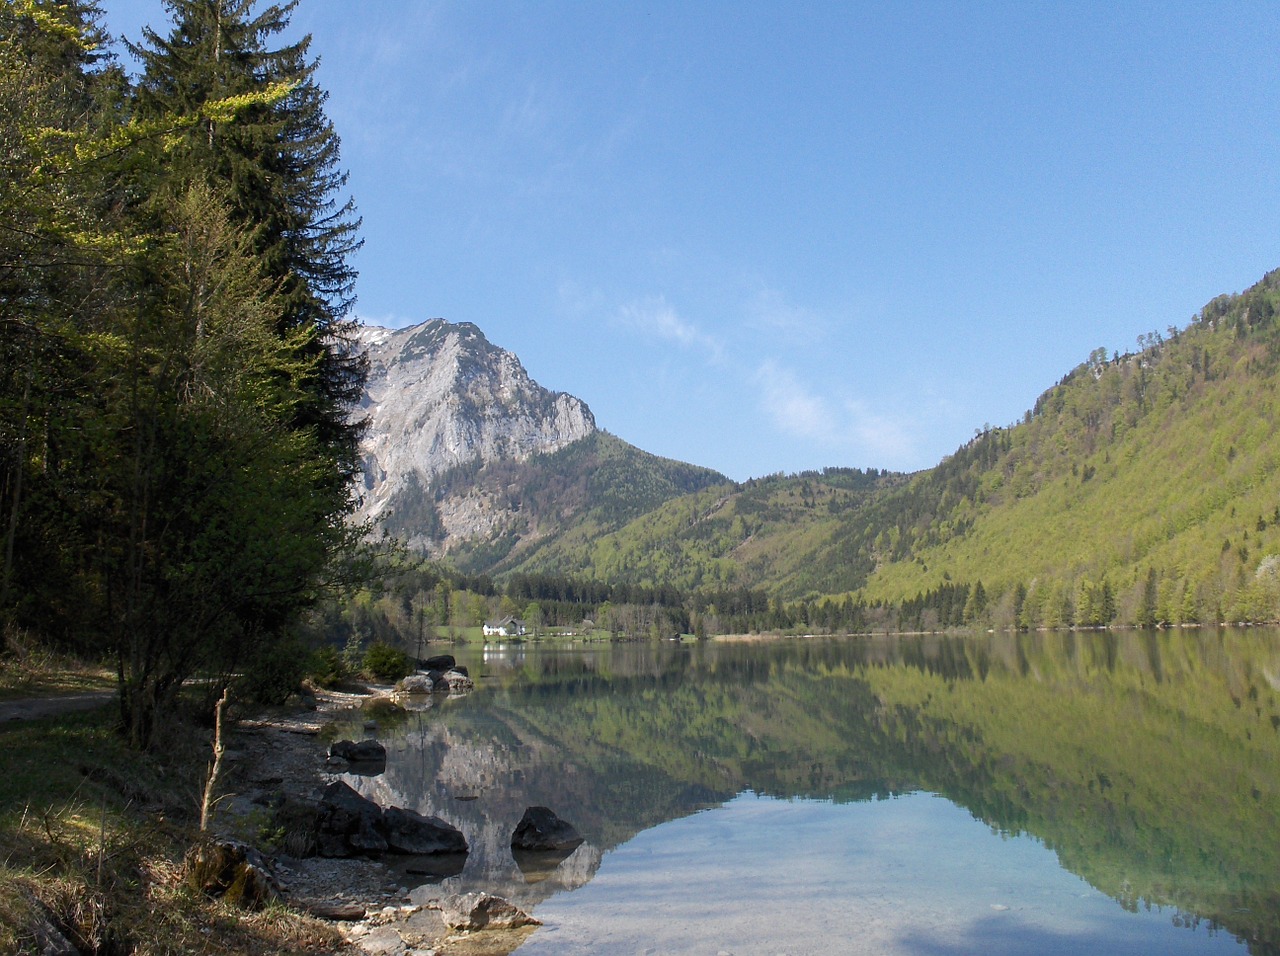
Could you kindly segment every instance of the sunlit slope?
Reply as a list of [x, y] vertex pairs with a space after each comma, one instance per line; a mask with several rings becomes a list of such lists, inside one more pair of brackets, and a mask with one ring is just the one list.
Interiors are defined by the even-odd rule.
[[983, 435], [904, 491], [902, 501], [917, 499], [917, 520], [885, 522], [879, 565], [866, 584], [867, 594], [900, 600], [952, 581], [979, 582], [996, 598], [1021, 584], [1041, 607], [1039, 621], [1052, 624], [1059, 603], [1106, 579], [1124, 616], [1133, 616], [1143, 600], [1154, 600], [1158, 618], [1172, 621], [1246, 612], [1248, 602], [1266, 599], [1271, 556], [1280, 550], [1280, 438], [1277, 434], [1277, 273], [1242, 296], [1215, 299], [1186, 330], [1151, 337], [1141, 354], [1108, 359], [1098, 354], [1041, 397], [1029, 422]]
[[1147, 613], [1172, 621], [1240, 615], [1271, 594], [1270, 556], [1280, 551], [1280, 438], [1276, 434], [1280, 275], [1274, 272], [1247, 293], [1215, 299], [1187, 327], [1143, 336], [1141, 352], [1120, 356], [1097, 352], [1042, 396], [1022, 423], [986, 432], [928, 471], [910, 477], [840, 469], [711, 488], [667, 503], [610, 534], [567, 538], [538, 554], [539, 569], [589, 573], [600, 578], [695, 588], [746, 585], [790, 600], [853, 592], [868, 600], [902, 601], [952, 583], [983, 584], [992, 616], [1009, 618], [1021, 607], [1034, 623], [1052, 623], [1064, 614], [1087, 624], [1090, 601], [1109, 602], [1115, 620]]
[[[501, 573], [512, 568], [546, 564], [543, 551], [558, 553], [607, 534], [666, 502], [727, 481], [723, 476], [711, 470], [648, 454], [607, 433], [599, 431], [556, 452], [522, 461], [507, 460], [457, 469], [443, 476], [433, 485], [429, 519], [439, 523], [439, 511], [450, 508], [469, 514], [490, 515], [488, 532], [475, 534], [449, 554], [452, 564], [468, 572]], [[427, 520], [417, 516], [420, 526]]]
[[777, 593], [834, 592], [856, 586], [873, 567], [869, 563], [857, 568], [842, 558], [842, 516], [860, 511], [879, 492], [904, 479], [900, 476], [848, 469], [828, 469], [823, 472], [722, 484], [670, 501], [610, 534], [569, 533], [543, 550], [521, 570], [582, 573], [604, 580], [657, 586], [670, 585], [684, 590], [764, 586]]

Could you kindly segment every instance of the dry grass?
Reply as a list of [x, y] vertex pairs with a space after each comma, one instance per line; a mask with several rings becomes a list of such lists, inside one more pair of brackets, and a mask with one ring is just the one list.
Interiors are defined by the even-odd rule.
[[43, 646], [24, 631], [11, 625], [5, 625], [0, 641], [0, 700], [90, 690], [109, 690], [115, 687], [115, 676], [108, 667], [51, 650]]
[[112, 729], [110, 713], [81, 713], [0, 728], [0, 743], [9, 759], [0, 780], [0, 952], [39, 952], [34, 927], [43, 919], [83, 952], [155, 954], [204, 953], [333, 953], [343, 950], [342, 940], [330, 925], [275, 906], [250, 914], [204, 896], [185, 883], [182, 859], [192, 840], [209, 743], [206, 732], [175, 727], [162, 756], [144, 756], [126, 749]]

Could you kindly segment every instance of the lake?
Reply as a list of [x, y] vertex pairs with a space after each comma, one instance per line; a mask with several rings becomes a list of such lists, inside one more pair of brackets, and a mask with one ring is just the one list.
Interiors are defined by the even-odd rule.
[[[442, 817], [463, 831], [472, 847], [460, 872], [436, 872], [419, 860], [400, 864], [415, 900], [484, 888], [533, 911], [544, 923], [517, 952], [525, 956], [573, 954], [1060, 953], [1273, 953], [1280, 945], [1280, 631], [1246, 630], [783, 640], [751, 643], [525, 644], [455, 650], [478, 684], [468, 697], [432, 700], [380, 734], [389, 754], [384, 775], [347, 779], [376, 801]], [[541, 805], [573, 824], [587, 841], [567, 856], [513, 859], [509, 838], [526, 807]]]

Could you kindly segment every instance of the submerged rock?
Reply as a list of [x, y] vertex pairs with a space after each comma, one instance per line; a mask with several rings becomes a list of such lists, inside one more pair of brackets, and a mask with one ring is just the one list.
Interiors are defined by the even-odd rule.
[[540, 921], [502, 898], [483, 893], [469, 893], [443, 898], [439, 904], [442, 917], [447, 925], [456, 930], [469, 930], [505, 928], [515, 928], [533, 925], [542, 925]]
[[511, 846], [513, 850], [530, 852], [571, 851], [583, 842], [583, 838], [573, 826], [560, 818], [548, 808], [540, 806], [528, 807], [512, 835]]
[[364, 740], [360, 741], [340, 740], [330, 745], [328, 752], [330, 757], [338, 757], [351, 762], [382, 762], [385, 766], [386, 758], [386, 750], [384, 745], [375, 740]]

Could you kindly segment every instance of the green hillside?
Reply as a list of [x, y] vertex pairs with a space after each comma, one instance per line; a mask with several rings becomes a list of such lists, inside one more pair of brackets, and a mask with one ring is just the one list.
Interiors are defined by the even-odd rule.
[[[666, 503], [615, 533], [601, 536], [576, 532], [546, 546], [520, 570], [545, 573], [584, 572], [600, 579], [691, 590], [742, 586], [763, 587], [785, 594], [807, 591], [831, 592], [848, 588], [852, 579], [842, 557], [839, 531], [843, 518], [869, 508], [877, 495], [905, 481], [904, 476], [847, 469], [830, 469], [791, 477], [776, 476], [738, 484], [725, 482]], [[863, 579], [873, 566], [863, 568]]]
[[524, 462], [507, 461], [459, 468], [436, 479], [431, 490], [437, 502], [451, 495], [467, 494], [485, 496], [496, 510], [510, 511], [516, 516], [497, 537], [474, 541], [450, 552], [450, 563], [466, 572], [501, 573], [518, 565], [538, 561], [543, 548], [587, 541], [614, 531], [667, 502], [725, 482], [724, 476], [711, 470], [648, 454], [605, 432], [597, 432], [554, 453], [536, 456]]
[[1280, 601], [1280, 440], [1275, 433], [1280, 335], [1280, 272], [1272, 272], [1247, 292], [1211, 301], [1185, 328], [1141, 336], [1139, 353], [1108, 356], [1100, 349], [1041, 396], [1021, 424], [985, 431], [933, 469], [910, 476], [837, 470], [712, 487], [673, 501], [607, 535], [584, 528], [527, 558], [520, 569], [588, 574], [606, 580], [700, 588], [730, 585], [763, 588], [782, 600], [818, 602], [825, 595], [849, 595], [859, 603], [906, 602], [922, 625], [958, 624], [965, 615], [1000, 625], [1143, 623], [1275, 618]]

